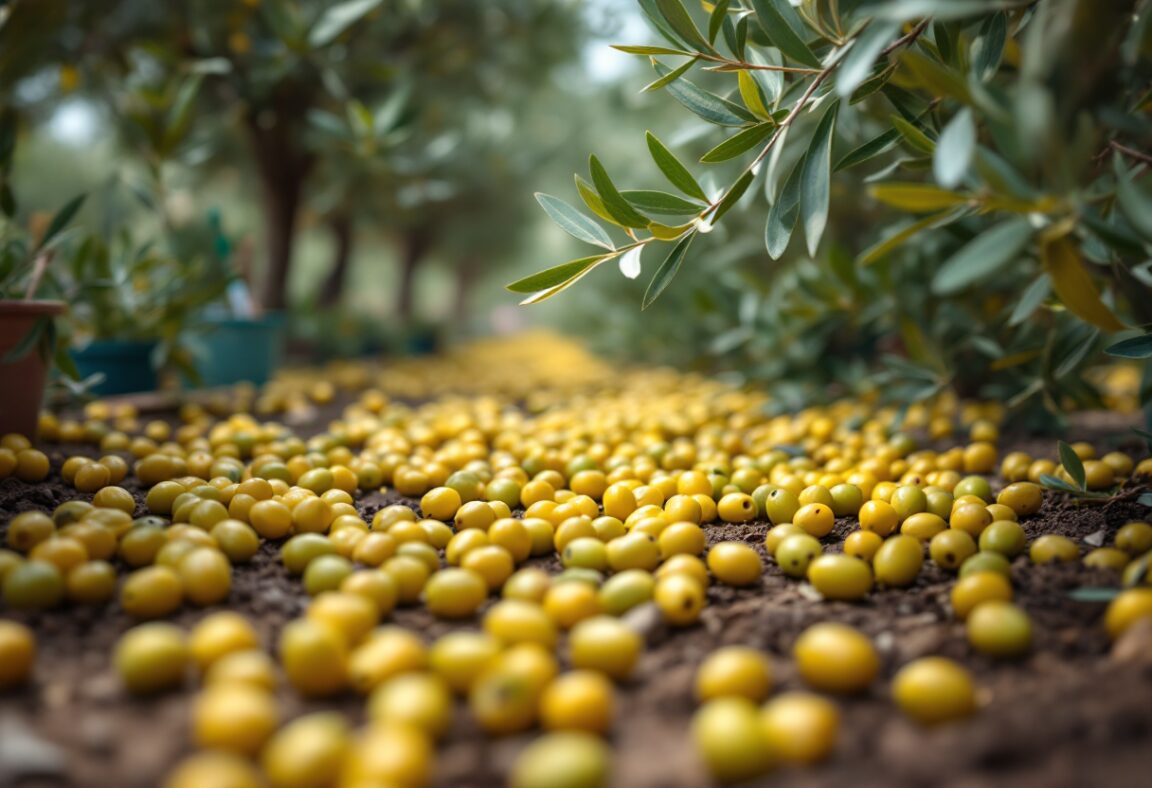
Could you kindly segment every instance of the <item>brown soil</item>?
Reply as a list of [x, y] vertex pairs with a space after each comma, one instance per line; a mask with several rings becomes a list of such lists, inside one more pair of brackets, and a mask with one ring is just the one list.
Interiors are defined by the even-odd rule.
[[[1116, 575], [1075, 565], [1035, 566], [1022, 557], [1012, 566], [1018, 600], [1035, 624], [1035, 647], [1025, 660], [1003, 664], [973, 654], [946, 604], [952, 578], [928, 562], [911, 590], [879, 590], [859, 604], [818, 602], [810, 589], [784, 577], [769, 560], [759, 588], [739, 590], [714, 585], [700, 624], [680, 631], [656, 623], [648, 628], [649, 646], [633, 679], [620, 688], [618, 717], [612, 741], [616, 753], [615, 784], [637, 788], [707, 785], [689, 738], [692, 675], [699, 661], [719, 645], [742, 643], [763, 649], [772, 656], [779, 690], [802, 688], [788, 653], [797, 635], [810, 624], [830, 619], [855, 625], [874, 638], [883, 656], [883, 674], [866, 696], [841, 701], [844, 726], [833, 758], [816, 768], [778, 772], [761, 781], [766, 785], [989, 786], [1145, 786], [1152, 780], [1152, 647], [1145, 642], [1140, 659], [1114, 660], [1100, 622], [1104, 604], [1072, 601], [1066, 592], [1080, 586], [1117, 586]], [[184, 691], [146, 700], [127, 698], [109, 665], [113, 643], [133, 623], [113, 603], [103, 608], [69, 608], [38, 615], [3, 614], [33, 626], [41, 647], [34, 684], [0, 702], [0, 785], [157, 786], [166, 770], [189, 749], [188, 714], [195, 683], [189, 681]], [[970, 667], [982, 688], [984, 707], [970, 720], [930, 730], [909, 723], [888, 699], [890, 677], [904, 661], [930, 654], [946, 655]], [[298, 583], [279, 566], [274, 545], [267, 545], [249, 565], [237, 567], [229, 605], [254, 621], [267, 647], [274, 647], [280, 627], [303, 611], [306, 599]], [[497, 739], [483, 736], [461, 706], [451, 733], [440, 747], [434, 782], [443, 786], [500, 786], [513, 758], [536, 733]], [[1030, 538], [1047, 532], [1107, 543], [1120, 525], [1149, 513], [1130, 497], [1104, 505], [1078, 506], [1052, 496], [1038, 515], [1024, 522]], [[76, 495], [56, 478], [40, 485], [0, 481], [0, 524], [21, 510], [50, 508]], [[363, 699], [351, 695], [311, 704], [284, 688], [279, 694], [285, 718], [321, 708], [339, 709], [355, 721], [363, 719]], [[454, 628], [415, 608], [397, 610], [393, 620], [432, 639]], [[767, 523], [711, 526], [709, 540], [739, 539], [761, 549]], [[400, 498], [372, 494], [357, 502], [365, 516]], [[185, 609], [174, 620], [187, 628], [212, 610]], [[828, 540], [832, 550], [852, 525], [845, 519]]]

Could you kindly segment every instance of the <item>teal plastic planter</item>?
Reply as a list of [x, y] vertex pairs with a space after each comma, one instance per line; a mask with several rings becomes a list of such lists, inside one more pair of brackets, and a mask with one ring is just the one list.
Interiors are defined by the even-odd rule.
[[152, 355], [157, 345], [154, 341], [97, 340], [80, 349], [73, 350], [71, 354], [83, 379], [97, 373], [104, 374], [104, 380], [91, 388], [92, 393], [103, 396], [149, 391], [157, 389], [157, 375], [152, 363]]
[[201, 377], [201, 384], [206, 387], [226, 386], [246, 381], [261, 386], [273, 377], [282, 360], [285, 319], [282, 314], [270, 314], [258, 319], [225, 318], [208, 320], [202, 323], [190, 343], [196, 367]]

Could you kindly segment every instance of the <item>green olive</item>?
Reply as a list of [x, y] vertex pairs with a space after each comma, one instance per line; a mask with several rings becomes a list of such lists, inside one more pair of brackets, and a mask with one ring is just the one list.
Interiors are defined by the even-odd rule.
[[638, 605], [651, 601], [654, 596], [656, 581], [652, 574], [643, 570], [630, 569], [611, 576], [599, 589], [599, 600], [604, 613], [615, 616], [620, 616]]
[[1022, 526], [1018, 522], [1003, 520], [994, 522], [982, 531], [979, 538], [980, 549], [1000, 553], [1010, 558], [1022, 553], [1026, 545], [1026, 536]]
[[1026, 613], [1014, 604], [1003, 601], [994, 600], [980, 603], [969, 613], [966, 624], [967, 635], [969, 644], [978, 651], [989, 656], [1001, 658], [1012, 658], [1021, 656], [1030, 649], [1032, 638], [1032, 630], [1031, 623]]
[[807, 580], [827, 599], [848, 601], [860, 599], [867, 595], [872, 587], [873, 581], [872, 572], [867, 563], [858, 558], [843, 554], [824, 554], [811, 561], [807, 570]]
[[886, 539], [875, 554], [872, 563], [876, 581], [888, 586], [903, 587], [912, 584], [918, 575], [922, 566], [924, 549], [920, 540], [906, 534], [897, 534]]
[[791, 577], [804, 577], [812, 560], [823, 553], [823, 548], [818, 539], [806, 533], [786, 537], [776, 549], [774, 557], [782, 572]]
[[708, 702], [697, 711], [692, 720], [692, 734], [696, 749], [712, 776], [717, 780], [725, 783], [751, 780], [769, 771], [774, 765], [774, 758], [761, 729], [757, 707], [745, 697], [723, 697]]
[[999, 573], [1010, 579], [1011, 571], [1011, 563], [1006, 557], [999, 553], [988, 551], [981, 551], [974, 553], [964, 560], [960, 566], [959, 577], [964, 578], [973, 573], [984, 571], [991, 571]]
[[3, 585], [3, 600], [11, 609], [32, 611], [49, 609], [59, 604], [65, 596], [65, 581], [59, 569], [53, 564], [46, 561], [29, 560], [12, 567], [6, 574]]

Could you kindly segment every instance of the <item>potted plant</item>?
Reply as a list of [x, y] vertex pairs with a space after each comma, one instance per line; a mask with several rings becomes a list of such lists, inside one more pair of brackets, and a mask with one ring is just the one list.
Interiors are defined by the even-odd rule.
[[170, 255], [151, 242], [138, 243], [130, 231], [124, 227], [110, 239], [93, 233], [74, 244], [56, 278], [56, 285], [72, 307], [69, 325], [73, 347], [72, 356], [82, 376], [102, 375], [90, 390], [101, 396], [157, 389], [159, 370], [171, 367], [195, 379], [190, 352], [184, 341], [185, 332], [201, 310], [222, 297], [228, 284], [228, 274], [211, 255]]
[[0, 382], [0, 434], [16, 433], [35, 437], [48, 372], [54, 360], [63, 370], [75, 376], [75, 368], [57, 337], [57, 318], [67, 309], [64, 301], [36, 298], [54, 252], [54, 244], [81, 206], [84, 196], [75, 198], [55, 215], [40, 238], [35, 241], [29, 232], [11, 220], [11, 195], [7, 191], [6, 218], [0, 225]]

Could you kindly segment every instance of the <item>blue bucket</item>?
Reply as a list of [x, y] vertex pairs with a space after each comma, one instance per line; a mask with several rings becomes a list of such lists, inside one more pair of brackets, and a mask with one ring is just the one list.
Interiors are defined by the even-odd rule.
[[105, 375], [103, 381], [89, 389], [95, 394], [102, 396], [152, 391], [157, 388], [157, 374], [152, 362], [152, 355], [157, 345], [155, 341], [96, 340], [90, 343], [84, 348], [71, 350], [71, 355], [83, 379], [97, 373]]
[[272, 378], [282, 360], [285, 320], [283, 315], [276, 313], [257, 319], [228, 318], [206, 320], [189, 342], [193, 353], [195, 366], [201, 377], [201, 385], [208, 387], [226, 386], [242, 382], [262, 385]]

